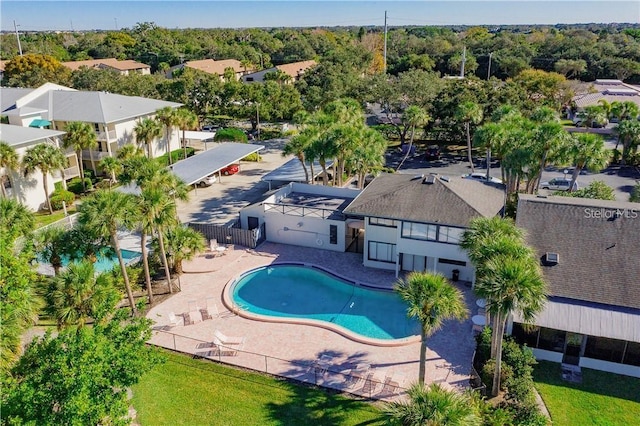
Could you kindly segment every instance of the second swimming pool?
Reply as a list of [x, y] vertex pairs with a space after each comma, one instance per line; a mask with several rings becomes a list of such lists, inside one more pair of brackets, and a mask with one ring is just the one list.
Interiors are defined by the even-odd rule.
[[407, 317], [407, 305], [395, 292], [378, 290], [358, 286], [314, 268], [295, 265], [272, 265], [247, 272], [234, 282], [230, 289], [232, 301], [241, 309], [256, 314], [274, 317], [312, 319], [334, 324], [364, 337], [383, 340], [402, 339], [419, 334], [419, 325], [417, 321]]

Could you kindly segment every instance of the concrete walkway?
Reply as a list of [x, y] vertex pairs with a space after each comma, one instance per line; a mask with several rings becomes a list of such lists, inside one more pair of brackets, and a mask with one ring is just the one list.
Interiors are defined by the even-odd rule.
[[[223, 289], [228, 282], [244, 271], [279, 261], [309, 261], [355, 281], [391, 288], [395, 279], [394, 273], [363, 267], [360, 255], [269, 243], [264, 243], [255, 250], [248, 250], [238, 247], [218, 257], [202, 255], [184, 265], [185, 274], [181, 278], [181, 291], [150, 310], [147, 316], [156, 323], [151, 343], [164, 347], [276, 375], [313, 383], [376, 399], [390, 399], [402, 397], [404, 389], [417, 380], [420, 344], [416, 343], [394, 347], [381, 347], [358, 343], [330, 330], [314, 326], [256, 321], [240, 317], [226, 310], [222, 302]], [[467, 388], [475, 342], [473, 338], [471, 319], [462, 322], [448, 321], [442, 329], [428, 340], [426, 383], [439, 382], [450, 388], [461, 389]], [[207, 300], [216, 304], [219, 315], [192, 325], [170, 326], [169, 313], [180, 314], [207, 304]], [[237, 354], [214, 351], [211, 342], [216, 328], [229, 336], [246, 336], [246, 342]], [[360, 363], [370, 363], [374, 374], [370, 383], [363, 378], [356, 383], [348, 382], [348, 374]], [[391, 376], [399, 387], [396, 391], [382, 392], [385, 376]], [[462, 284], [461, 288], [471, 312], [475, 306], [475, 300], [471, 290]], [[323, 354], [332, 357], [324, 368], [314, 368], [314, 364]]]

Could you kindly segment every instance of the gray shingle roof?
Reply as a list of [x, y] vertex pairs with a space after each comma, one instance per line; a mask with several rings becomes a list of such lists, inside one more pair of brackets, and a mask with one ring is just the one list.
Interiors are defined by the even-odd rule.
[[550, 295], [611, 305], [635, 308], [640, 308], [640, 256], [638, 250], [640, 246], [640, 204], [554, 196], [542, 199], [531, 195], [521, 195], [519, 199], [516, 224], [527, 231], [527, 240], [541, 258], [548, 252], [559, 253], [559, 264], [541, 267], [549, 287]]
[[467, 226], [471, 219], [479, 217], [492, 217], [500, 213], [504, 205], [504, 190], [497, 186], [459, 177], [449, 177], [447, 182], [437, 177], [432, 184], [422, 184], [423, 180], [409, 174], [382, 174], [372, 181], [345, 210], [345, 214], [377, 217], [418, 222], [437, 223], [461, 226]]
[[66, 132], [60, 131], [36, 128], [17, 126], [18, 125], [0, 124], [0, 139], [9, 145], [15, 147], [28, 144], [32, 142], [41, 141], [57, 136], [63, 135]]
[[[177, 103], [134, 96], [128, 96], [104, 92], [90, 91], [58, 90], [50, 90], [23, 106], [50, 111], [42, 116], [48, 120], [63, 121], [79, 121], [93, 123], [114, 123], [152, 114], [159, 109], [166, 106], [177, 107], [182, 105]], [[23, 96], [29, 93], [34, 89], [17, 89], [2, 88], [1, 95], [3, 112]]]

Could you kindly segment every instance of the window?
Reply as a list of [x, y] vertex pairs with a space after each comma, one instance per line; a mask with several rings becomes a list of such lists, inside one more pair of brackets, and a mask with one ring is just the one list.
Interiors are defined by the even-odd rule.
[[330, 237], [330, 244], [337, 244], [337, 226], [335, 225], [330, 225], [329, 235]]
[[640, 343], [634, 342], [627, 342], [627, 346], [624, 358], [622, 363], [630, 365], [640, 366]]
[[370, 217], [369, 220], [369, 224], [372, 225], [377, 226], [392, 227], [397, 228], [397, 221], [389, 219]]
[[447, 264], [459, 266], [466, 266], [466, 262], [457, 260], [443, 258], [439, 258], [438, 261], [439, 263], [443, 264]]
[[464, 229], [460, 228], [445, 226], [440, 226], [438, 234], [438, 241], [443, 242], [455, 244], [459, 244], [461, 238], [464, 231]]
[[253, 82], [254, 80], [254, 78], [252, 77], [247, 77], [246, 80], [248, 82]]
[[429, 240], [435, 241], [437, 233], [437, 225], [408, 222], [403, 222], [402, 229], [402, 237], [405, 238]]
[[368, 259], [370, 260], [391, 263], [395, 263], [396, 255], [396, 245], [394, 244], [384, 243], [372, 241], [369, 241]]
[[625, 345], [625, 341], [593, 336], [588, 336], [584, 356], [590, 358], [619, 363], [622, 362]]
[[566, 332], [564, 331], [541, 327], [540, 330], [539, 338], [537, 347], [540, 349], [557, 352], [563, 353], [564, 351]]
[[538, 339], [539, 327], [532, 330], [529, 328], [525, 328], [522, 324], [514, 322], [512, 330], [512, 335], [515, 339], [517, 343], [521, 344], [525, 344], [531, 348], [537, 348]]

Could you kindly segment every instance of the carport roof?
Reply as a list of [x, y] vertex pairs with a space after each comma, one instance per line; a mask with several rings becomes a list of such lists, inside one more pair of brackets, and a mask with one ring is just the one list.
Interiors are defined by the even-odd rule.
[[[266, 181], [291, 182], [301, 182], [306, 183], [304, 170], [299, 159], [293, 158], [278, 168], [270, 172], [261, 178], [261, 180]], [[317, 159], [314, 163], [314, 167], [315, 177], [322, 174], [322, 169]], [[332, 166], [333, 161], [327, 161], [326, 166], [327, 168]], [[309, 167], [308, 170], [310, 172]]]
[[174, 174], [184, 181], [185, 184], [190, 185], [210, 175], [231, 164], [239, 162], [243, 157], [265, 148], [261, 145], [241, 143], [230, 143], [224, 143], [174, 164], [171, 168]]

